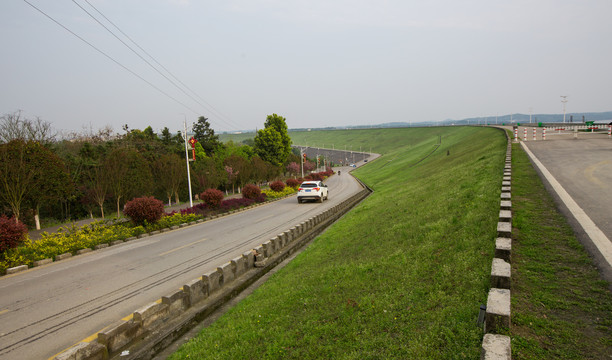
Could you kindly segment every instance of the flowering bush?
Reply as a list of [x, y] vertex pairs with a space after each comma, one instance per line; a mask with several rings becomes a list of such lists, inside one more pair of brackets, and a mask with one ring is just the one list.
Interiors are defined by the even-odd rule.
[[151, 197], [136, 198], [126, 203], [124, 209], [123, 213], [131, 219], [134, 224], [138, 225], [142, 225], [146, 223], [155, 223], [161, 218], [164, 213], [164, 207], [163, 202], [151, 196]]
[[270, 184], [270, 189], [274, 190], [272, 191], [281, 192], [285, 187], [285, 183], [281, 181], [275, 181], [271, 183]]
[[256, 200], [261, 195], [261, 191], [259, 187], [255, 185], [251, 184], [245, 185], [242, 190], [242, 194], [243, 198], [254, 200]]
[[179, 213], [177, 214], [186, 215], [192, 215], [190, 214], [196, 215], [199, 217], [206, 217], [211, 211], [210, 207], [206, 204], [205, 203], [201, 203], [185, 209], [180, 209], [180, 212], [174, 211], [170, 213], [166, 213], [167, 216], [169, 216]]
[[224, 195], [222, 191], [215, 189], [207, 189], [202, 193], [200, 194], [200, 198], [209, 208], [214, 209], [218, 208], [223, 200]]
[[297, 179], [291, 178], [286, 180], [286, 184], [287, 186], [295, 189], [295, 188], [300, 187], [298, 186], [302, 183]]
[[220, 207], [221, 211], [225, 212], [236, 209], [249, 206], [256, 202], [252, 199], [242, 198], [234, 198], [232, 199], [224, 200], [221, 205]]
[[25, 236], [27, 233], [27, 227], [22, 223], [18, 221], [13, 217], [9, 218], [3, 214], [0, 218], [0, 254], [5, 252], [6, 250], [17, 247], [20, 244], [25, 240]]

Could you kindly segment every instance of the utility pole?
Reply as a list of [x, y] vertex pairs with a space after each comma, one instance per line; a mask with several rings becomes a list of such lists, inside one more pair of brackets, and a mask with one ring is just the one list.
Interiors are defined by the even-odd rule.
[[561, 101], [563, 104], [563, 123], [567, 122], [566, 121], [566, 104], [568, 100], [567, 99], [568, 96], [561, 96], [562, 100]]
[[187, 171], [188, 179], [189, 197], [190, 207], [193, 207], [192, 195], [192, 191], [190, 177], [190, 170], [189, 163], [188, 150], [187, 143], [188, 145], [187, 138], [187, 137], [186, 116], [184, 113], [184, 133], [185, 149], [186, 159]]

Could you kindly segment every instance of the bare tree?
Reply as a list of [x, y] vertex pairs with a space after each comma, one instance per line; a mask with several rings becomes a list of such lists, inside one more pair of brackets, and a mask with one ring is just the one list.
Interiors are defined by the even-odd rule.
[[5, 114], [0, 117], [0, 143], [7, 143], [13, 140], [34, 141], [45, 144], [55, 141], [56, 134], [53, 130], [50, 123], [45, 121], [38, 117], [37, 116], [34, 120], [23, 117], [21, 109], [13, 113]]

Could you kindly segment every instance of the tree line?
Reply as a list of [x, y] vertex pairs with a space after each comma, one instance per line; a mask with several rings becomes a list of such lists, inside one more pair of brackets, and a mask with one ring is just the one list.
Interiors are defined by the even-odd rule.
[[[259, 130], [254, 138], [241, 143], [221, 143], [205, 116], [201, 116], [192, 124], [193, 137], [196, 141], [193, 152], [189, 146], [189, 157], [195, 154], [195, 160], [187, 162], [185, 156], [185, 139], [180, 131], [173, 135], [167, 127], [156, 134], [150, 126], [142, 130], [130, 128], [124, 124], [122, 133], [116, 133], [109, 128], [69, 135], [59, 140], [49, 124], [39, 118], [27, 119], [20, 111], [0, 116], [0, 214], [6, 214], [39, 229], [39, 217], [61, 220], [87, 217], [104, 217], [115, 211], [120, 217], [122, 206], [134, 197], [153, 196], [169, 204], [188, 199], [187, 170], [189, 165], [193, 193], [198, 194], [208, 189], [234, 191], [250, 183], [258, 184], [275, 179], [287, 172], [297, 175], [297, 164], [301, 163], [299, 154], [293, 153], [285, 118], [276, 114], [267, 116], [263, 129]], [[314, 166], [307, 164], [307, 169]]]

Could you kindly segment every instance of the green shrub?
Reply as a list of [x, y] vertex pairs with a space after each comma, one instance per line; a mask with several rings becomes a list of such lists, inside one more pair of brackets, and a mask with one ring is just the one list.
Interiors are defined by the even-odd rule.
[[262, 190], [262, 193], [266, 195], [266, 199], [269, 200], [280, 198], [291, 194], [296, 192], [296, 189], [288, 186], [283, 189], [283, 190], [278, 192], [270, 189], [268, 190]]

